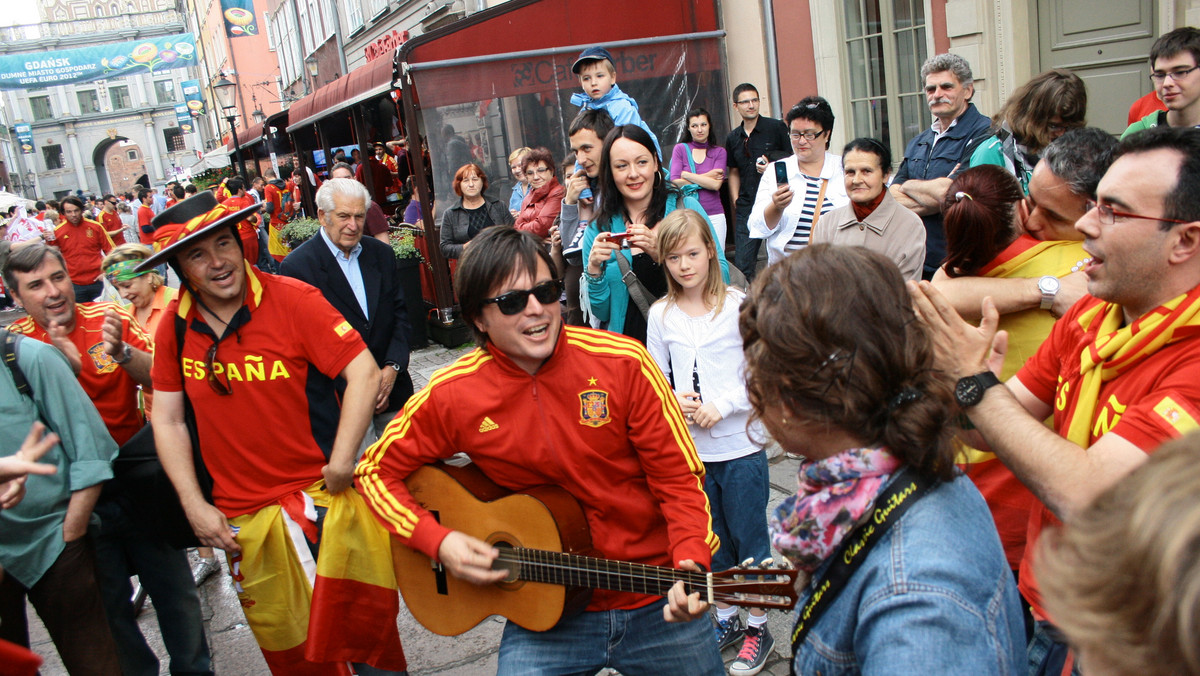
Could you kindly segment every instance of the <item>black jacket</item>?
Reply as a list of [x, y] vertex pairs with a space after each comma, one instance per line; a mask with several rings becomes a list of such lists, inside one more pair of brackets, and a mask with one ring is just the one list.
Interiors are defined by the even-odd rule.
[[[396, 260], [391, 247], [372, 237], [363, 237], [359, 264], [362, 273], [370, 319], [365, 317], [343, 272], [323, 238], [319, 232], [285, 258], [280, 267], [280, 273], [303, 281], [319, 289], [323, 295], [361, 335], [378, 366], [391, 362], [400, 365], [387, 410], [399, 410], [413, 393], [412, 381], [407, 372], [409, 361], [409, 325], [406, 312], [406, 303], [398, 277]], [[338, 391], [344, 390], [344, 382], [337, 380]], [[410, 302], [421, 302], [421, 299], [406, 299]]]

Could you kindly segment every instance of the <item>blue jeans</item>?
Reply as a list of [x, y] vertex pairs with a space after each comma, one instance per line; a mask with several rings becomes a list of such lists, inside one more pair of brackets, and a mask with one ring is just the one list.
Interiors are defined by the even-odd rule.
[[132, 592], [129, 576], [136, 574], [154, 605], [164, 644], [171, 658], [170, 669], [171, 674], [213, 674], [211, 659], [205, 634], [199, 598], [185, 551], [171, 547], [161, 540], [144, 535], [118, 503], [110, 499], [102, 499], [94, 510], [101, 520], [101, 527], [96, 540], [97, 575], [110, 629], [115, 640], [123, 674], [127, 676], [158, 676], [160, 663], [139, 629], [131, 602]]
[[531, 632], [510, 621], [505, 626], [499, 653], [498, 676], [563, 676], [570, 675], [591, 676], [604, 667], [616, 668], [624, 676], [650, 675], [724, 676], [725, 669], [714, 638], [711, 622], [706, 618], [684, 623], [667, 623], [662, 616], [663, 603], [655, 602], [639, 609], [584, 612], [563, 620], [546, 632]]
[[103, 281], [98, 281], [93, 283], [85, 285], [77, 285], [73, 284], [77, 303], [81, 303], [94, 301], [103, 291]]
[[706, 473], [704, 488], [709, 500], [713, 531], [720, 538], [721, 546], [712, 558], [712, 571], [722, 571], [732, 568], [750, 557], [759, 563], [772, 556], [766, 514], [769, 488], [768, 465], [765, 451], [760, 450], [756, 453], [726, 461], [704, 462]]
[[745, 206], [737, 205], [735, 229], [735, 264], [742, 272], [749, 282], [755, 278], [758, 256], [762, 240], [749, 237], [748, 220], [753, 207], [753, 203]]
[[[1069, 647], [1062, 639], [1061, 635], [1047, 621], [1037, 621], [1034, 626], [1033, 637], [1029, 642], [1027, 650], [1029, 674], [1033, 676], [1058, 676], [1062, 671], [1068, 658]], [[1081, 676], [1076, 658], [1071, 670], [1072, 676]]]

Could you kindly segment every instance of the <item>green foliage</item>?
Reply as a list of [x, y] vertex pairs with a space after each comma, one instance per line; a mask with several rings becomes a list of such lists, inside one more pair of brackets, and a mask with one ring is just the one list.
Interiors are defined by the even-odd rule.
[[389, 239], [394, 253], [397, 259], [424, 259], [416, 245], [413, 231], [405, 229], [392, 229], [389, 233]]
[[316, 235], [321, 226], [317, 219], [309, 218], [298, 218], [291, 221], [285, 225], [281, 232], [281, 237], [288, 246], [293, 250], [309, 239]]

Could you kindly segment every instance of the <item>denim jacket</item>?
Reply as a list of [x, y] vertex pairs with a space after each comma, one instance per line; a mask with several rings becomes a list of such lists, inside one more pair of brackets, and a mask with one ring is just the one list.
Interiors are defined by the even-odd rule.
[[[937, 485], [917, 503], [879, 540], [837, 598], [815, 624], [794, 659], [795, 673], [811, 676], [854, 674], [970, 674], [974, 676], [1025, 673], [1025, 635], [1018, 593], [985, 502], [967, 477], [959, 475], [954, 481]], [[797, 610], [805, 605], [813, 589], [811, 582], [798, 601]], [[814, 581], [819, 580], [828, 566], [828, 561], [815, 572]]]

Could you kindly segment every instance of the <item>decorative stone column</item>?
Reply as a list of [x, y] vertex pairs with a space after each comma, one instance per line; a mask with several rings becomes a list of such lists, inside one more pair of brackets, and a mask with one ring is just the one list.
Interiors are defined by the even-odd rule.
[[76, 188], [86, 193], [90, 191], [87, 181], [83, 159], [79, 147], [74, 122], [68, 122], [64, 124], [64, 130], [66, 134], [76, 177], [77, 184]]
[[143, 113], [142, 115], [146, 130], [147, 143], [146, 148], [146, 152], [150, 155], [155, 171], [155, 178], [159, 181], [165, 180], [166, 175], [164, 171], [162, 159], [159, 150], [159, 145], [154, 124], [152, 115], [149, 113]]

